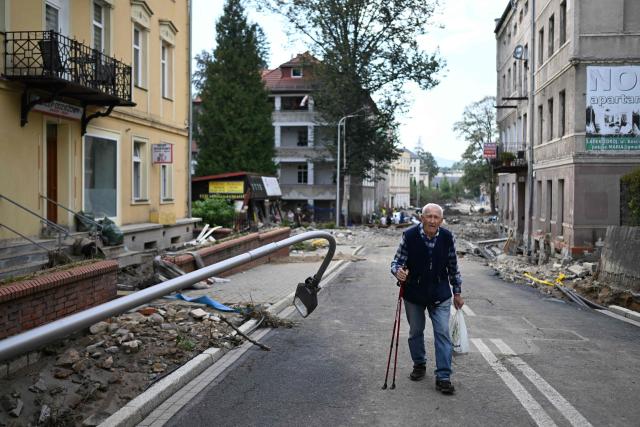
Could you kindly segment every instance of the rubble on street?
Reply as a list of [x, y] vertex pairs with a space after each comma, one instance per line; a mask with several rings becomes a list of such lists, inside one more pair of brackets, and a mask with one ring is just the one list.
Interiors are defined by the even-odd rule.
[[[230, 349], [244, 341], [233, 329], [249, 318], [255, 318], [263, 308], [255, 306], [250, 314], [220, 313], [207, 306], [174, 299], [160, 299], [134, 310], [93, 325], [89, 328], [38, 352], [39, 360], [0, 380], [0, 425], [97, 425], [146, 389], [206, 349], [212, 347]], [[459, 256], [491, 267], [502, 280], [520, 286], [531, 286], [547, 294], [570, 301], [557, 285], [574, 290], [589, 300], [606, 306], [615, 305], [640, 312], [640, 295], [610, 286], [597, 280], [598, 262], [592, 258], [574, 259], [551, 254], [546, 262], [531, 263], [525, 255], [510, 255], [503, 250], [508, 241], [491, 215], [462, 209], [449, 208], [446, 213], [446, 226], [454, 233]], [[328, 229], [338, 243], [334, 260], [361, 261], [367, 256], [352, 255], [355, 247], [396, 247], [403, 227], [392, 226], [382, 228], [362, 226], [345, 229]], [[320, 239], [293, 245], [289, 256], [274, 261], [278, 263], [311, 262], [321, 261], [327, 250], [326, 241]], [[265, 316], [261, 326], [295, 326], [291, 321]], [[311, 226], [292, 229], [292, 235], [316, 229]]]

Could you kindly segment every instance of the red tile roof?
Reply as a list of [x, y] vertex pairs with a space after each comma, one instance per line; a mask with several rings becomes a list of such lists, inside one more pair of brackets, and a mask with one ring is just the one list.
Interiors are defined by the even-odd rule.
[[[282, 64], [277, 68], [272, 70], [262, 71], [262, 77], [265, 85], [270, 92], [311, 92], [314, 88], [315, 80], [311, 71], [311, 66], [319, 61], [308, 52], [297, 55], [286, 63]], [[292, 78], [290, 69], [294, 67], [303, 67], [303, 76], [300, 78]]]

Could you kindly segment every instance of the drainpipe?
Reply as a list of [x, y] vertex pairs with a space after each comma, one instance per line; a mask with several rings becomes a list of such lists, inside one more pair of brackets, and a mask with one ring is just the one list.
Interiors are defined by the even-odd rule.
[[532, 221], [533, 213], [533, 191], [534, 187], [533, 182], [533, 161], [534, 149], [533, 151], [534, 140], [535, 118], [534, 119], [535, 107], [535, 71], [535, 38], [536, 34], [535, 21], [536, 8], [535, 7], [535, 0], [531, 0], [531, 37], [529, 53], [530, 68], [529, 72], [530, 76], [529, 111], [529, 134], [528, 179], [529, 206], [528, 211], [527, 244], [527, 251], [531, 250], [533, 246], [533, 241], [532, 237], [533, 227]]
[[187, 157], [188, 161], [187, 170], [187, 217], [192, 218], [192, 179], [191, 171], [192, 163], [192, 149], [191, 151], [193, 136], [193, 116], [192, 83], [192, 0], [187, 0], [188, 14], [188, 38], [189, 42], [188, 47], [188, 98], [188, 134]]

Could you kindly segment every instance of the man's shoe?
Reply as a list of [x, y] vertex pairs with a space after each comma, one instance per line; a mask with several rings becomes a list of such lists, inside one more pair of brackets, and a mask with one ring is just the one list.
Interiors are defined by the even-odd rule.
[[426, 365], [414, 365], [413, 370], [410, 374], [409, 377], [412, 381], [418, 381], [422, 380], [425, 376], [426, 372]]
[[441, 392], [446, 395], [451, 395], [455, 393], [455, 388], [451, 382], [450, 380], [436, 380], [436, 390]]

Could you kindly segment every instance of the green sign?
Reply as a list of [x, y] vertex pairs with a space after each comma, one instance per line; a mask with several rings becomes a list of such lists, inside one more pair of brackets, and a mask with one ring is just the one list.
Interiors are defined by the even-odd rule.
[[636, 136], [611, 136], [589, 137], [586, 137], [586, 151], [610, 151], [633, 150], [640, 150], [640, 137]]

